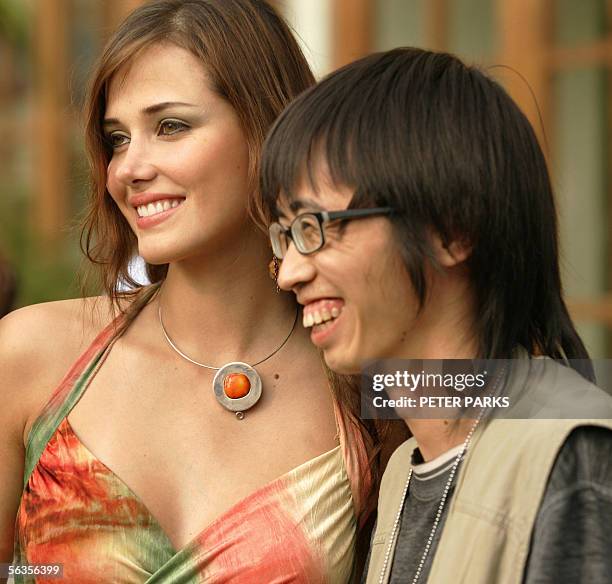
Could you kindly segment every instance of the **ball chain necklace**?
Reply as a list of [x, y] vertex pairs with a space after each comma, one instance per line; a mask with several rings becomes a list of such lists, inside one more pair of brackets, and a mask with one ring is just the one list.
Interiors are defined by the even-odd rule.
[[217, 371], [213, 380], [213, 391], [218, 402], [225, 408], [235, 413], [237, 419], [242, 420], [245, 416], [244, 412], [254, 406], [260, 398], [262, 393], [262, 381], [254, 367], [266, 361], [279, 352], [288, 341], [295, 329], [299, 314], [299, 306], [296, 310], [296, 314], [290, 331], [280, 345], [271, 353], [262, 359], [251, 365], [238, 361], [230, 362], [219, 367], [203, 364], [193, 359], [180, 350], [172, 340], [166, 330], [162, 317], [161, 302], [158, 302], [158, 318], [164, 337], [168, 344], [179, 356], [193, 364], [206, 369]]
[[[482, 407], [478, 416], [467, 435], [460, 451], [457, 455], [454, 462], [443, 492], [434, 521], [418, 566], [411, 584], [417, 584], [423, 569], [433, 542], [445, 505], [448, 495], [461, 460], [467, 451], [474, 433], [486, 409]], [[386, 549], [381, 572], [379, 580], [379, 584], [384, 584], [386, 572], [394, 545], [394, 541], [398, 531], [413, 472], [412, 467], [408, 475], [399, 506], [389, 538], [389, 543]], [[502, 368], [499, 375], [499, 379], [503, 378], [504, 368]]]

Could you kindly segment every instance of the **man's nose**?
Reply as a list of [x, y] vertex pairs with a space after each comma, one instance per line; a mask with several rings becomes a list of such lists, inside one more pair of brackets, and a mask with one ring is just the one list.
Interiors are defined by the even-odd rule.
[[314, 279], [316, 272], [312, 256], [306, 256], [298, 252], [294, 244], [290, 241], [286, 252], [280, 266], [278, 277], [278, 285], [281, 289], [289, 291], [294, 290], [302, 284], [306, 283]]

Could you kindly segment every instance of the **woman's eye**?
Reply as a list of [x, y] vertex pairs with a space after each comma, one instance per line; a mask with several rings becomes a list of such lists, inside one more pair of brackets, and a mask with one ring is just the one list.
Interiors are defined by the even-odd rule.
[[158, 135], [172, 135], [182, 131], [188, 128], [187, 124], [178, 120], [165, 120], [160, 123]]
[[129, 136], [123, 133], [119, 132], [113, 132], [107, 136], [107, 141], [110, 146], [114, 149], [124, 145], [129, 142]]

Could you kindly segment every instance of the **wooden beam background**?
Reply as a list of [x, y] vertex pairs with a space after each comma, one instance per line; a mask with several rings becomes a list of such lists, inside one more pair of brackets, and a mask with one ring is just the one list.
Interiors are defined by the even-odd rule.
[[332, 19], [332, 68], [335, 69], [366, 55], [373, 51], [373, 41], [375, 10], [375, 0], [332, 0], [333, 4]]
[[68, 140], [71, 121], [69, 116], [68, 79], [68, 32], [70, 8], [70, 0], [37, 0], [35, 6], [33, 48], [36, 91], [35, 95], [34, 136], [35, 161], [34, 196], [32, 215], [35, 230], [45, 245], [42, 250], [53, 253], [54, 244], [60, 241], [67, 217], [69, 204], [68, 159]]
[[520, 75], [509, 73], [503, 76], [506, 88], [524, 112], [533, 126], [547, 156], [551, 138], [543, 139], [551, 132], [552, 107], [550, 73], [547, 63], [548, 48], [551, 44], [554, 0], [497, 0], [497, 13], [498, 17], [497, 28], [500, 45], [499, 62], [516, 70]]
[[429, 0], [424, 3], [425, 40], [426, 48], [437, 51], [448, 51], [449, 47], [449, 9], [448, 0]]

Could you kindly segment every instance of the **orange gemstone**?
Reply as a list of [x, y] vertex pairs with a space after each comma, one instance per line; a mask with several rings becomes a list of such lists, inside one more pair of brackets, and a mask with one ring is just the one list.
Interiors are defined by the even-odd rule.
[[244, 397], [249, 393], [251, 385], [247, 376], [241, 373], [229, 373], [224, 380], [224, 394], [231, 399], [236, 399]]

